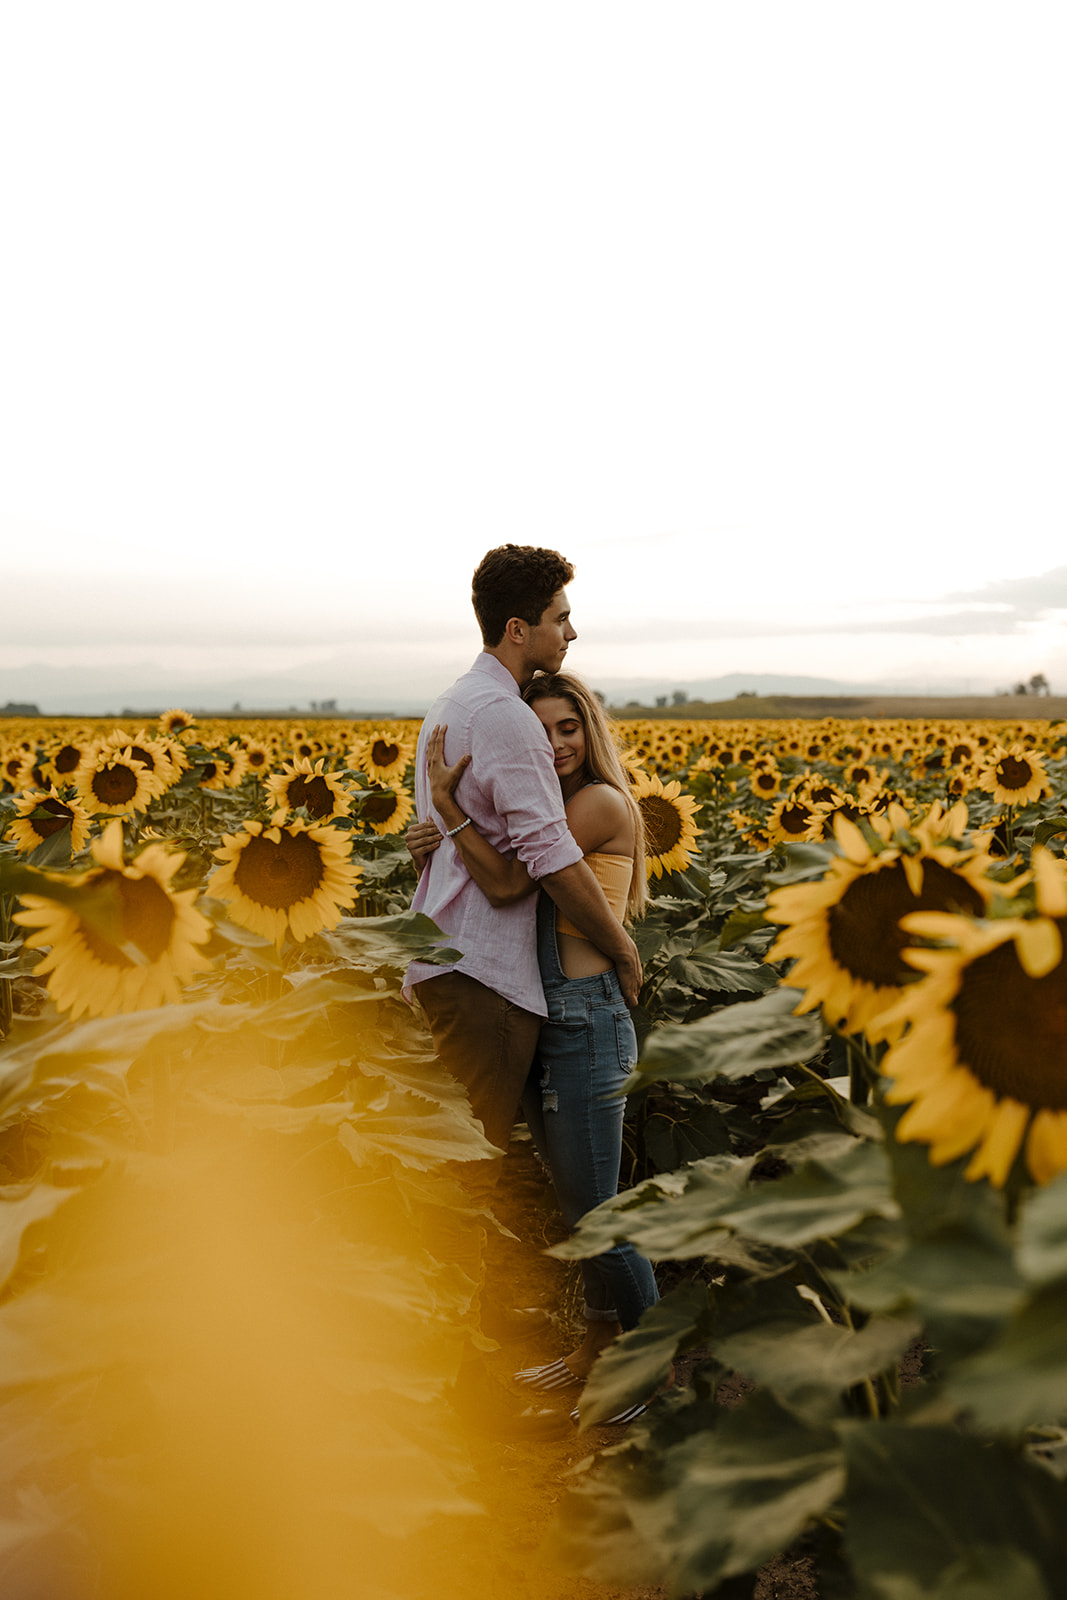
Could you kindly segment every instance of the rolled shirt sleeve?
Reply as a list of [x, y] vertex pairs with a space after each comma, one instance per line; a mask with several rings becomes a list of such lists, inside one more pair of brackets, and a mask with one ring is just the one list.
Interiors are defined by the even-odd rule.
[[[520, 697], [516, 680], [492, 655], [483, 652], [470, 670], [439, 697], [425, 718], [416, 753], [415, 787], [419, 818], [433, 817], [444, 832], [443, 821], [432, 807], [425, 762], [426, 739], [435, 724], [447, 724], [444, 759], [450, 765], [469, 752], [472, 758], [456, 789], [456, 801], [482, 835], [503, 854], [520, 858], [535, 881], [582, 860], [582, 852], [569, 831], [549, 740], [539, 719]], [[462, 957], [452, 969], [417, 961], [409, 966], [403, 990], [410, 1000], [414, 986], [450, 970], [463, 972], [525, 1009], [544, 1017], [546, 1010], [536, 951], [536, 893], [504, 907], [493, 907], [471, 877], [454, 842], [447, 837], [427, 860], [411, 906], [431, 917]]]
[[536, 881], [582, 859], [582, 852], [568, 829], [559, 782], [555, 773], [550, 746], [539, 718], [522, 700], [498, 701], [482, 708], [471, 724], [471, 774], [483, 774], [479, 785], [493, 813], [499, 818], [511, 848]]

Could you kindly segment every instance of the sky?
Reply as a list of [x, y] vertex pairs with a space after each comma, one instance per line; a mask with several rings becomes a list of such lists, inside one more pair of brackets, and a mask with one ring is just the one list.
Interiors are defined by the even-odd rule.
[[470, 573], [487, 548], [508, 541], [558, 547], [574, 562], [572, 668], [596, 683], [646, 682], [666, 690], [735, 671], [988, 692], [1040, 671], [1067, 692], [1067, 487], [1062, 464], [1067, 404], [1067, 225], [1063, 209], [1067, 14], [1059, 4], [895, 3], [632, 4], [625, 0], [276, 4], [238, 1], [55, 4], [5, 8], [0, 24], [0, 577], [0, 699], [31, 699], [51, 710], [159, 703], [169, 690], [263, 704], [323, 697], [398, 709], [427, 700], [480, 648], [469, 604]]

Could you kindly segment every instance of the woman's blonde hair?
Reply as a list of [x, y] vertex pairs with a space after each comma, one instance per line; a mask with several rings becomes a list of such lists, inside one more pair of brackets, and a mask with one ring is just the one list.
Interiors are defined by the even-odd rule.
[[645, 862], [645, 841], [643, 815], [631, 791], [630, 783], [620, 757], [618, 739], [599, 699], [580, 679], [568, 674], [538, 674], [523, 690], [523, 699], [532, 706], [537, 700], [560, 698], [568, 702], [583, 725], [586, 747], [585, 770], [589, 780], [608, 784], [622, 795], [632, 815], [634, 834], [634, 860], [626, 906], [626, 919], [633, 920], [643, 915], [647, 901], [647, 872]]

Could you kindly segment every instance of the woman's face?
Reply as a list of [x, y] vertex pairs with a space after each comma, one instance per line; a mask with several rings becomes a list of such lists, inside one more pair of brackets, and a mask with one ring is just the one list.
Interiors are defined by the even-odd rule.
[[544, 725], [552, 746], [556, 773], [566, 793], [583, 779], [586, 754], [585, 730], [582, 721], [569, 701], [560, 696], [535, 700], [532, 708]]

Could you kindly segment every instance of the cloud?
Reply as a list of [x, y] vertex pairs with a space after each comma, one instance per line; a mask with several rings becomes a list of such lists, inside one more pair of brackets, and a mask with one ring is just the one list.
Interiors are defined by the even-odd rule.
[[945, 598], [1002, 604], [1011, 608], [1018, 620], [1035, 618], [1054, 610], [1067, 610], [1067, 566], [1060, 566], [1036, 575], [1013, 579], [998, 580], [984, 585], [978, 590], [962, 591]]

